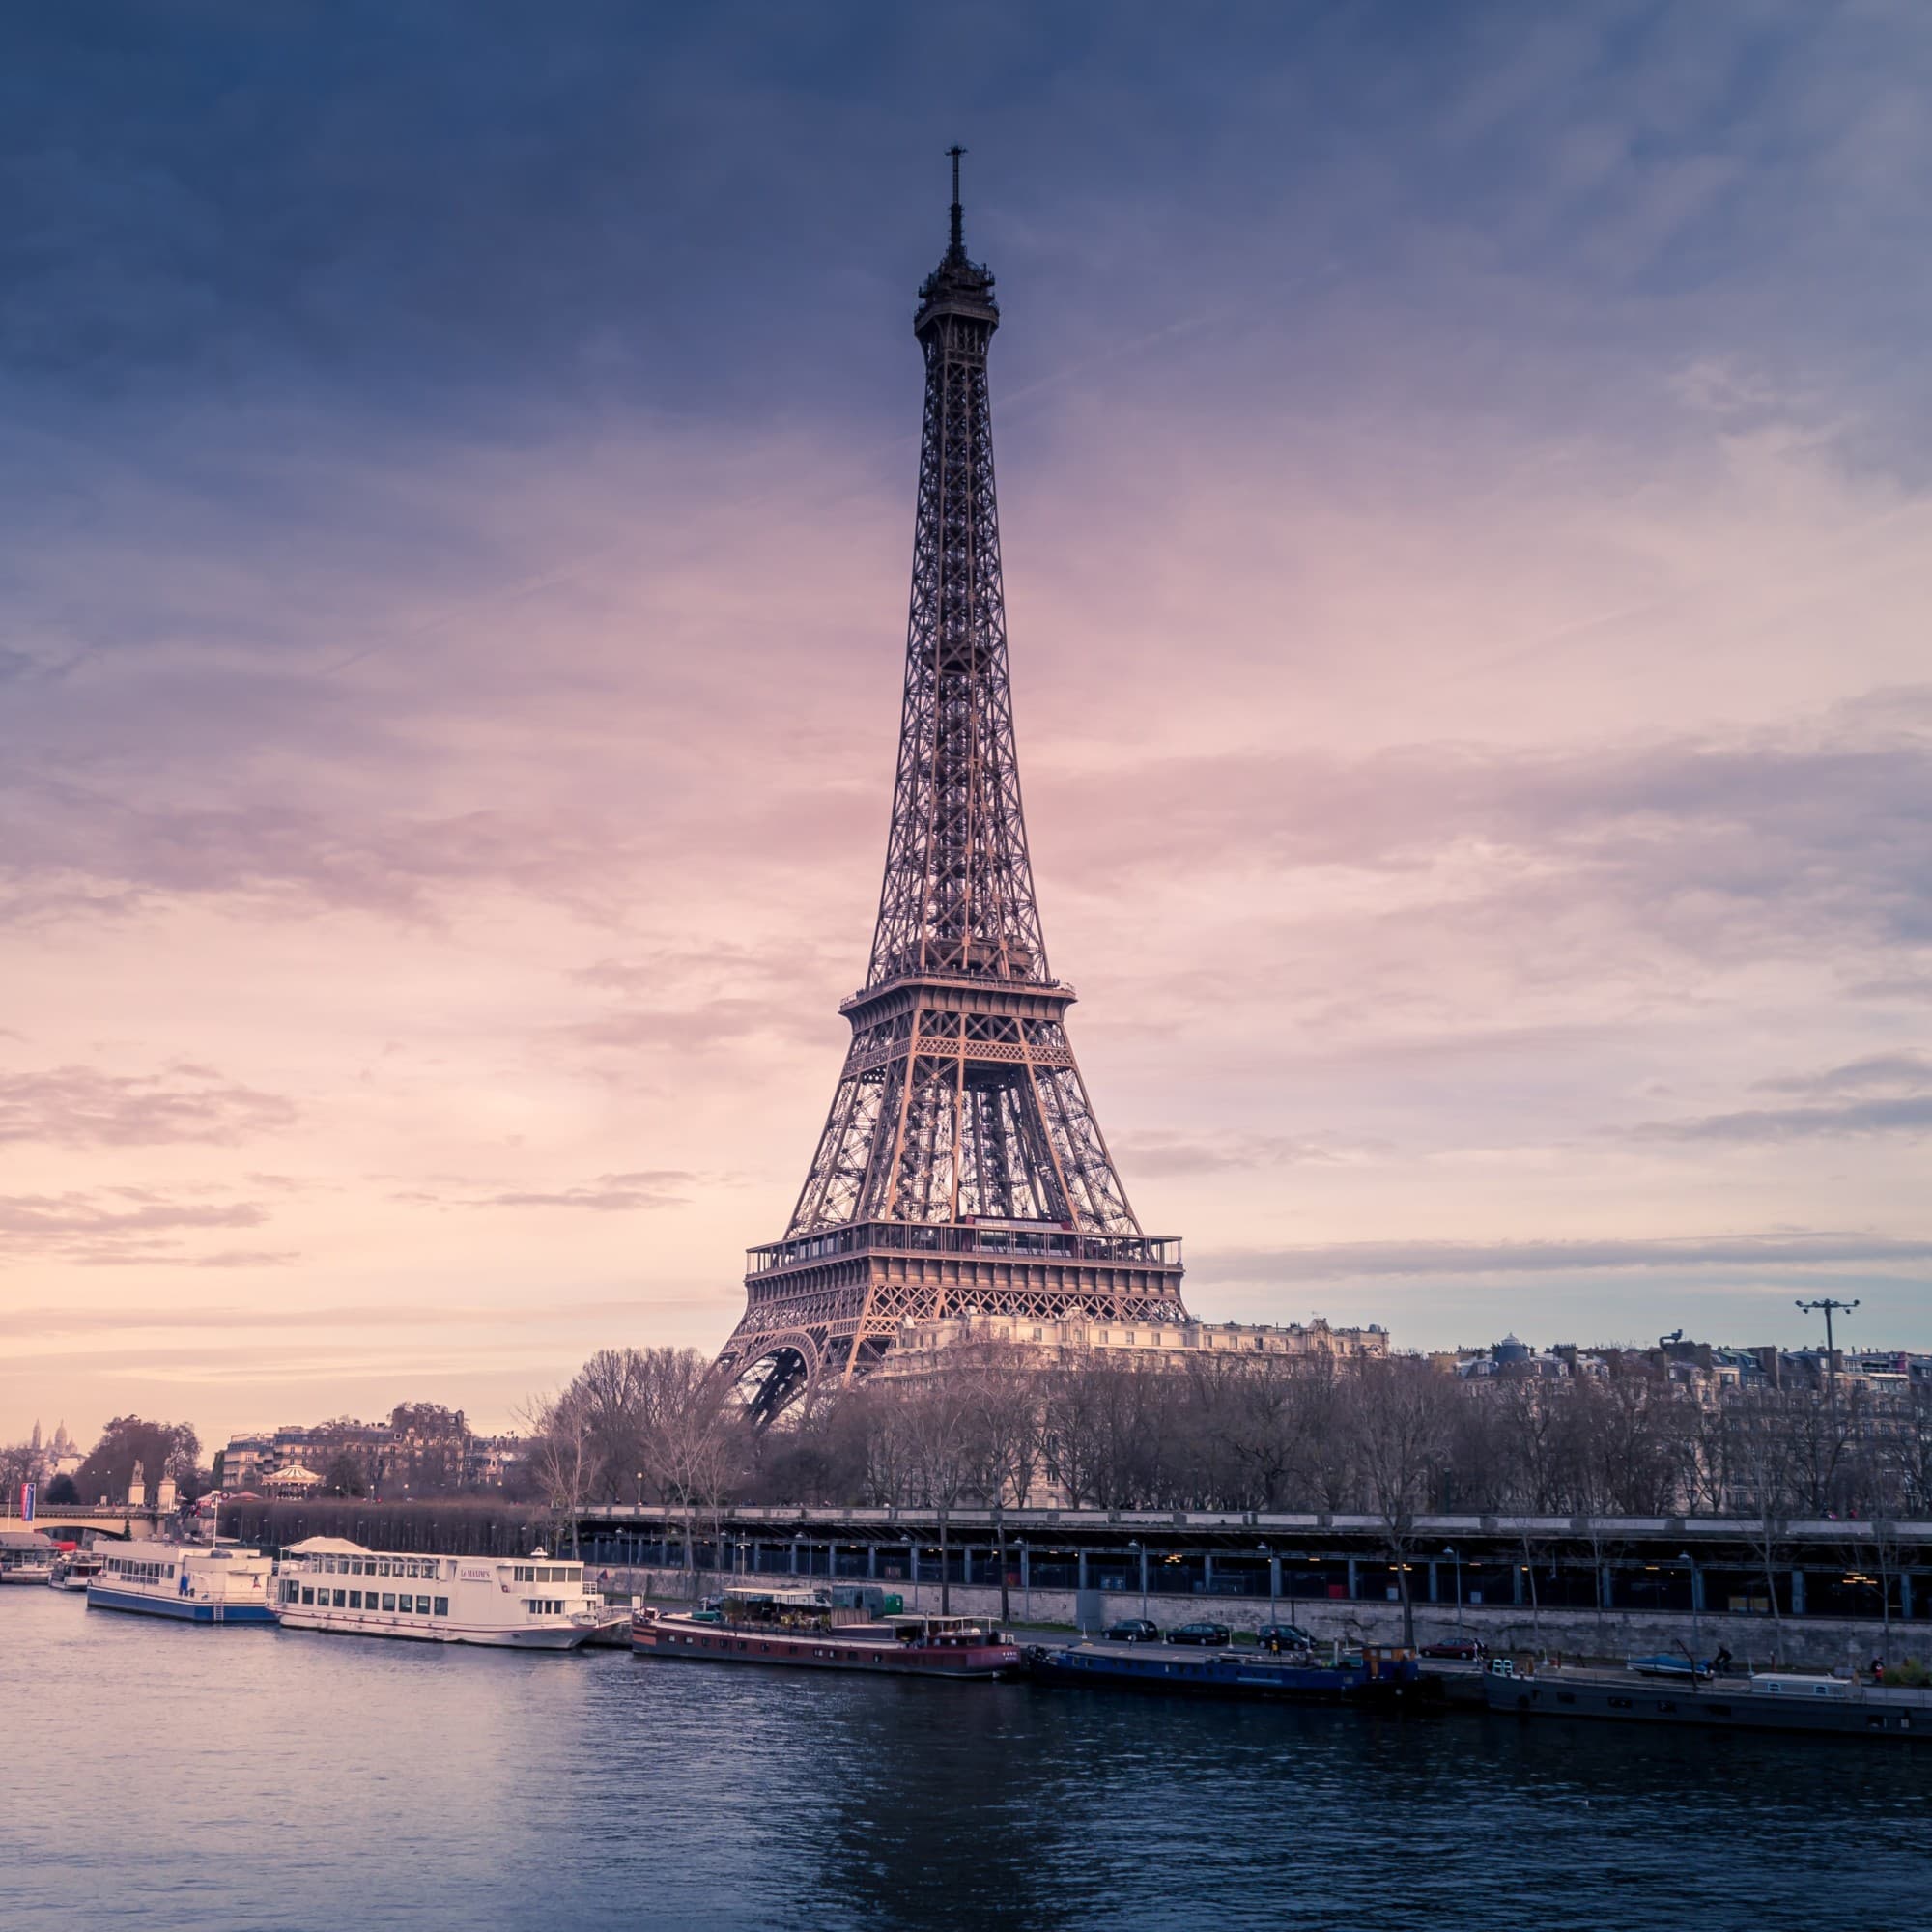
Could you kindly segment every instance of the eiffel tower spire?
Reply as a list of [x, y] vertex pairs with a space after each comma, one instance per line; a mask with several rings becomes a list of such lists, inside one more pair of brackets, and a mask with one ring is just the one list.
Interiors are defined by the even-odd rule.
[[782, 1241], [751, 1251], [747, 1312], [720, 1358], [764, 1421], [827, 1374], [849, 1379], [877, 1363], [904, 1321], [966, 1310], [1037, 1320], [1181, 1321], [1179, 1242], [1142, 1234], [1099, 1131], [1064, 1025], [1074, 992], [1049, 971], [1025, 831], [1011, 705], [987, 378], [987, 350], [1000, 319], [991, 271], [966, 255], [955, 146], [949, 248], [922, 288], [913, 328], [924, 355], [925, 388], [900, 741], [879, 912], [865, 987], [840, 1007], [854, 1035], [818, 1147]]

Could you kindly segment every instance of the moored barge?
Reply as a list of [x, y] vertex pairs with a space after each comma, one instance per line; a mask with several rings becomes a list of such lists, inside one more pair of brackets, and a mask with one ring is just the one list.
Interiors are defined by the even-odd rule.
[[632, 1645], [636, 1655], [682, 1661], [840, 1670], [968, 1680], [995, 1679], [1020, 1672], [1024, 1663], [1023, 1652], [1010, 1638], [964, 1617], [915, 1613], [887, 1616], [876, 1623], [835, 1625], [830, 1603], [815, 1591], [745, 1589], [726, 1593], [716, 1612], [639, 1611], [632, 1620]]
[[1346, 1652], [1334, 1647], [1325, 1661], [1318, 1650], [1283, 1653], [1227, 1649], [1209, 1652], [1166, 1643], [1120, 1645], [1082, 1642], [1061, 1648], [1034, 1646], [1027, 1653], [1030, 1671], [1043, 1683], [1252, 1699], [1374, 1705], [1412, 1698], [1420, 1681], [1418, 1659], [1406, 1649], [1369, 1647]]
[[1501, 1661], [1482, 1680], [1489, 1710], [1524, 1717], [1558, 1718], [1698, 1727], [1706, 1730], [1801, 1733], [1932, 1741], [1932, 1691], [1860, 1683], [1851, 1679], [1793, 1672], [1757, 1673], [1742, 1679], [1690, 1678], [1682, 1687], [1597, 1670], [1553, 1670], [1519, 1676]]

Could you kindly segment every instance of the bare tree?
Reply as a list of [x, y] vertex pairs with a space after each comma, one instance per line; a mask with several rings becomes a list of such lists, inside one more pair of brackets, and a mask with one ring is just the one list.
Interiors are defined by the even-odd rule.
[[697, 1510], [708, 1509], [713, 1522], [714, 1549], [722, 1527], [722, 1503], [741, 1459], [743, 1419], [722, 1401], [723, 1392], [709, 1377], [702, 1358], [686, 1350], [665, 1364], [647, 1459], [663, 1497], [683, 1509], [685, 1523], [685, 1567], [696, 1594], [695, 1523]]
[[1053, 1442], [1054, 1473], [1075, 1504], [1116, 1509], [1171, 1505], [1175, 1485], [1172, 1475], [1180, 1447], [1176, 1427], [1184, 1391], [1176, 1388], [1179, 1378], [1152, 1367], [1125, 1366], [1097, 1359], [1059, 1372], [1049, 1378], [1046, 1424]]
[[950, 1513], [973, 1488], [974, 1459], [970, 1443], [974, 1408], [969, 1391], [952, 1378], [939, 1377], [922, 1386], [907, 1389], [900, 1398], [904, 1438], [911, 1472], [921, 1501], [934, 1510], [938, 1524], [941, 1572], [941, 1614], [950, 1614]]
[[1726, 1454], [1734, 1484], [1734, 1503], [1748, 1523], [1747, 1535], [1764, 1580], [1776, 1649], [1781, 1655], [1782, 1626], [1777, 1587], [1777, 1560], [1785, 1546], [1796, 1494], [1793, 1410], [1810, 1402], [1806, 1394], [1761, 1387], [1745, 1391], [1729, 1407], [1729, 1440]]
[[1011, 1360], [988, 1354], [967, 1370], [965, 1390], [968, 1411], [965, 1452], [970, 1485], [992, 1510], [1000, 1587], [1000, 1619], [1003, 1625], [1010, 1621], [1006, 1508], [1027, 1506], [1039, 1463], [1041, 1435], [1041, 1391], [1037, 1374]]
[[1414, 1645], [1414, 1617], [1408, 1560], [1414, 1547], [1414, 1520], [1430, 1503], [1432, 1486], [1444, 1453], [1449, 1403], [1455, 1399], [1454, 1385], [1426, 1364], [1406, 1357], [1364, 1363], [1354, 1392], [1354, 1457], [1368, 1506], [1378, 1519], [1397, 1576], [1406, 1645]]
[[579, 1554], [579, 1524], [586, 1502], [591, 1462], [588, 1420], [582, 1401], [568, 1390], [556, 1396], [527, 1399], [517, 1412], [529, 1440], [528, 1467], [537, 1492], [551, 1517], [553, 1545], [561, 1544], [566, 1524], [572, 1557]]
[[42, 1460], [41, 1453], [31, 1443], [21, 1442], [0, 1448], [0, 1490], [12, 1498], [23, 1485], [37, 1477]]

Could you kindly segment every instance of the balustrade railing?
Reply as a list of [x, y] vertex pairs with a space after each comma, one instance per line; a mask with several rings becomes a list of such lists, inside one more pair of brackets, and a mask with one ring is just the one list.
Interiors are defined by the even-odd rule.
[[831, 1229], [748, 1250], [748, 1272], [754, 1274], [866, 1251], [963, 1254], [1011, 1260], [1047, 1260], [1181, 1268], [1181, 1241], [1177, 1237], [1114, 1236], [1000, 1226], [869, 1222]]

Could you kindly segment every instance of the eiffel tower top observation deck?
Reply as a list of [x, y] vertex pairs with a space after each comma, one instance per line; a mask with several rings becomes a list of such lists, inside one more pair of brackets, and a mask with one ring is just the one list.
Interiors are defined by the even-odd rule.
[[965, 253], [956, 147], [949, 248], [922, 288], [913, 328], [924, 355], [925, 384], [902, 723], [878, 920], [865, 987], [840, 1007], [854, 1035], [820, 1141], [782, 1240], [751, 1252], [746, 1313], [719, 1359], [763, 1421], [828, 1374], [847, 1380], [877, 1363], [905, 1321], [969, 1312], [1009, 1317], [1014, 1340], [1027, 1340], [1029, 1321], [1119, 1322], [1181, 1321], [1179, 1241], [1143, 1234], [1101, 1136], [1064, 1025], [1074, 993], [1048, 967], [1025, 831], [1013, 728], [987, 381], [987, 349], [1000, 321], [992, 273]]

